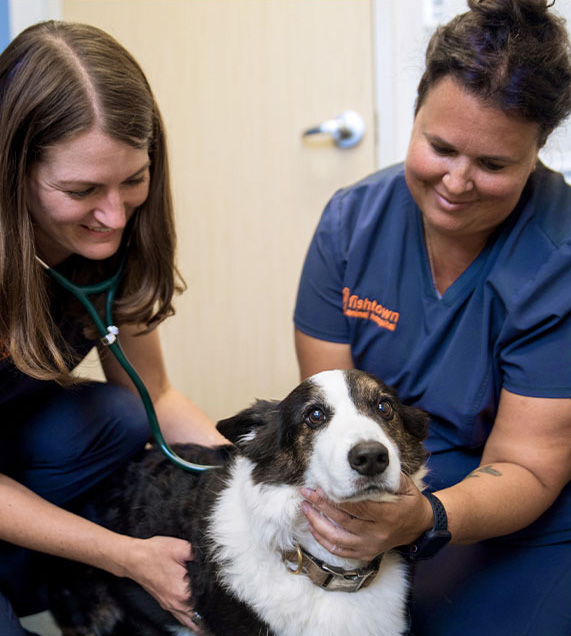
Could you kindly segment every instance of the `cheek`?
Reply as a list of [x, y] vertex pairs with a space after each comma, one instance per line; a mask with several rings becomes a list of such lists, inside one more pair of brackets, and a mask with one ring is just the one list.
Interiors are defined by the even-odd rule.
[[54, 192], [40, 196], [28, 196], [28, 207], [30, 215], [34, 222], [40, 226], [60, 225], [68, 223], [74, 223], [82, 219], [85, 215], [85, 203], [71, 201], [59, 193]]
[[26, 205], [31, 218], [36, 223], [41, 224], [43, 220], [47, 217], [48, 213], [47, 209], [48, 207], [45, 197], [40, 195], [35, 187], [29, 185], [26, 195]]
[[443, 160], [436, 157], [427, 148], [420, 144], [411, 144], [405, 162], [405, 175], [407, 184], [412, 191], [421, 187], [426, 183], [432, 183], [440, 180], [444, 171]]
[[424, 464], [427, 458], [427, 454], [422, 443], [403, 432], [400, 438], [396, 440], [399, 448], [400, 458], [402, 471], [407, 475], [411, 475], [418, 471]]
[[505, 205], [508, 213], [514, 208], [521, 195], [527, 179], [522, 177], [515, 178], [489, 175], [484, 175], [479, 180], [477, 186], [480, 197], [499, 204]]
[[133, 190], [125, 200], [125, 201], [129, 207], [136, 208], [143, 204], [147, 200], [149, 193], [150, 187], [148, 181], [143, 184], [139, 185], [135, 190]]
[[477, 187], [482, 202], [487, 205], [488, 214], [493, 215], [495, 221], [500, 221], [507, 217], [516, 206], [525, 185], [526, 181], [521, 178], [494, 177], [494, 175], [486, 175], [478, 181]]

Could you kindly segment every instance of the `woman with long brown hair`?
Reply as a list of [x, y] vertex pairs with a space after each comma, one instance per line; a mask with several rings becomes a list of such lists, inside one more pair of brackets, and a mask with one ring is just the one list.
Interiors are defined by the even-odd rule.
[[[98, 344], [94, 327], [82, 306], [48, 276], [42, 262], [78, 284], [98, 283], [115, 273], [122, 257], [127, 259], [114, 307], [121, 345], [147, 384], [166, 441], [196, 441], [209, 445], [223, 441], [208, 418], [170, 385], [163, 362], [156, 326], [173, 313], [172, 296], [184, 288], [175, 264], [175, 235], [165, 135], [159, 110], [143, 72], [128, 52], [104, 31], [85, 25], [46, 21], [22, 32], [0, 56], [0, 540], [0, 631], [3, 636], [18, 636], [24, 633], [15, 616], [43, 609], [41, 553], [82, 561], [138, 581], [184, 624], [198, 630], [186, 601], [185, 563], [192, 555], [188, 542], [159, 536], [144, 541], [116, 535], [79, 516], [85, 497], [114, 471], [143, 449], [150, 435], [146, 416], [129, 378], [108, 350]], [[107, 383], [84, 382], [71, 371], [97, 345]]]

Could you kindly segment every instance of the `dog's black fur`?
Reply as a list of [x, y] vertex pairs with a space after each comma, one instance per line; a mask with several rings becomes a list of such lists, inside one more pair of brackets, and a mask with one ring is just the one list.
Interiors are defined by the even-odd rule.
[[[210, 564], [205, 535], [210, 511], [224, 485], [232, 458], [238, 451], [233, 445], [211, 449], [191, 444], [173, 446], [173, 450], [184, 459], [203, 465], [216, 465], [220, 468], [201, 473], [189, 473], [176, 466], [156, 447], [146, 450], [141, 460], [132, 463], [114, 480], [111, 489], [101, 493], [98, 505], [101, 524], [117, 532], [144, 539], [158, 535], [182, 538], [192, 543], [194, 559], [187, 565], [195, 608], [203, 618], [206, 625], [216, 625], [215, 634], [222, 636], [248, 636], [273, 634], [249, 607], [226, 592], [217, 582], [216, 565]], [[179, 626], [178, 622], [141, 588], [129, 579], [119, 579], [101, 571], [72, 563], [62, 569], [52, 593], [52, 612], [60, 628], [78, 636], [91, 635], [91, 623], [110, 624], [117, 621], [110, 631], [101, 633], [110, 636], [164, 636], [166, 625]], [[230, 439], [231, 435], [227, 430], [223, 433]]]

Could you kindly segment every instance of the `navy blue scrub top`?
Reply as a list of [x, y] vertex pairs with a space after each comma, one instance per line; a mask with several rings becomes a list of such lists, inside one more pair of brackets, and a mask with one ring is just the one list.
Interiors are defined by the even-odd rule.
[[[554, 398], [571, 398], [571, 189], [560, 175], [539, 164], [529, 181], [515, 210], [493, 235], [482, 252], [441, 297], [435, 290], [424, 242], [421, 215], [405, 183], [403, 164], [376, 173], [355, 185], [337, 192], [325, 209], [308, 252], [301, 279], [294, 319], [297, 328], [310, 336], [327, 341], [350, 344], [355, 366], [374, 374], [393, 387], [407, 403], [421, 407], [431, 415], [432, 421], [426, 447], [433, 454], [452, 452], [434, 476], [434, 488], [454, 484], [476, 467], [496, 416], [501, 388], [526, 396]], [[571, 500], [566, 525], [571, 539]]]

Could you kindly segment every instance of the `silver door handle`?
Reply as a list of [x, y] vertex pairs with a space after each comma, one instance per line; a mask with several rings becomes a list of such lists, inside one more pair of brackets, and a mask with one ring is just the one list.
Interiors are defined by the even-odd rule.
[[327, 120], [316, 126], [310, 128], [304, 131], [302, 137], [318, 134], [330, 134], [336, 145], [341, 148], [349, 148], [358, 144], [363, 137], [366, 127], [363, 119], [356, 111], [343, 111], [336, 119]]

